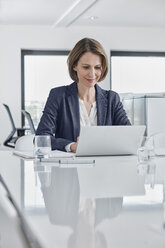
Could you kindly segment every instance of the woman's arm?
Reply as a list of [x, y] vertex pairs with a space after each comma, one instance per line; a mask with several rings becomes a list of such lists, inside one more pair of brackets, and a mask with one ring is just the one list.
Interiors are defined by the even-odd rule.
[[118, 94], [116, 93], [115, 95], [113, 107], [113, 115], [114, 113], [113, 120], [113, 125], [131, 125], [130, 121], [129, 120], [123, 107], [123, 105]]
[[65, 148], [66, 145], [73, 142], [74, 141], [62, 138], [56, 138], [55, 135], [57, 128], [58, 119], [58, 115], [60, 104], [60, 102], [59, 91], [56, 92], [54, 88], [53, 90], [51, 90], [44, 109], [43, 114], [42, 116], [36, 132], [36, 135], [49, 135], [51, 136], [51, 140], [52, 150], [58, 149], [59, 150], [66, 151]]

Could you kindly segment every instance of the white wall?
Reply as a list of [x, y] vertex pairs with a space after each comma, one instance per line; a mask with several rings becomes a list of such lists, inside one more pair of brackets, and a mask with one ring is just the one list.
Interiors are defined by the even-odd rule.
[[[96, 39], [101, 42], [109, 56], [111, 50], [124, 50], [147, 51], [165, 51], [165, 29], [141, 28], [105, 28], [101, 27], [95, 28], [94, 27], [88, 28], [60, 28], [54, 29], [47, 27], [23, 26], [1, 26], [0, 27], [0, 102], [6, 103], [10, 106], [17, 126], [21, 126], [21, 53], [21, 49], [71, 49], [78, 40], [85, 37], [91, 37]], [[0, 144], [8, 134], [8, 126], [6, 123], [3, 111], [2, 112], [0, 107]], [[102, 84], [103, 88], [109, 89], [109, 84], [110, 78], [108, 74], [106, 79]]]

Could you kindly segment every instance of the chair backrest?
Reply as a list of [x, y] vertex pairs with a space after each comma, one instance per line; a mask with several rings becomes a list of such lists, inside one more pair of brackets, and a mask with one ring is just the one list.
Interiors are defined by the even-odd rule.
[[[0, 174], [0, 228], [1, 240], [0, 245], [2, 242], [2, 247], [9, 247], [26, 248], [30, 248], [34, 247], [43, 248], [43, 247], [38, 239], [35, 235], [28, 223], [26, 221], [16, 202], [13, 197], [9, 189], [2, 176]], [[10, 237], [9, 239], [7, 234], [5, 233], [10, 233]]]
[[13, 133], [14, 132], [16, 132], [16, 128], [11, 112], [9, 106], [5, 104], [2, 105], [5, 107], [5, 108], [7, 112], [11, 123]]
[[14, 148], [15, 146], [16, 138], [13, 139], [15, 140], [12, 140], [17, 130], [12, 116], [9, 106], [5, 104], [2, 105], [5, 107], [5, 108], [9, 117], [10, 122], [12, 127], [12, 129], [10, 133], [3, 143], [3, 145]]
[[32, 134], [35, 134], [35, 129], [34, 124], [31, 117], [30, 113], [24, 110], [22, 110], [22, 112], [27, 119], [30, 129]]

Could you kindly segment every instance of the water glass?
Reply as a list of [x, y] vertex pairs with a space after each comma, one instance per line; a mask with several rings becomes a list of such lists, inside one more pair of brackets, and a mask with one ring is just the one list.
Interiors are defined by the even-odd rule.
[[138, 157], [138, 162], [140, 163], [144, 163], [151, 159], [155, 157], [154, 145], [154, 141], [153, 137], [151, 137], [143, 136], [142, 139], [141, 145], [138, 149], [137, 153]]
[[37, 135], [39, 136], [35, 136], [34, 143], [34, 154], [35, 158], [40, 158], [38, 159], [44, 158], [48, 158], [51, 151], [51, 140], [50, 136], [46, 135]]

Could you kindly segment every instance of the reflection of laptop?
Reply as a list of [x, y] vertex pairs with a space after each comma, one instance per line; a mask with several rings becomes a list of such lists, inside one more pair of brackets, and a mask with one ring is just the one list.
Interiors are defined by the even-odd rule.
[[79, 142], [76, 154], [76, 156], [92, 156], [117, 155], [132, 155], [137, 153], [138, 146], [139, 146], [145, 131], [145, 126], [92, 126], [90, 127], [81, 127]]

